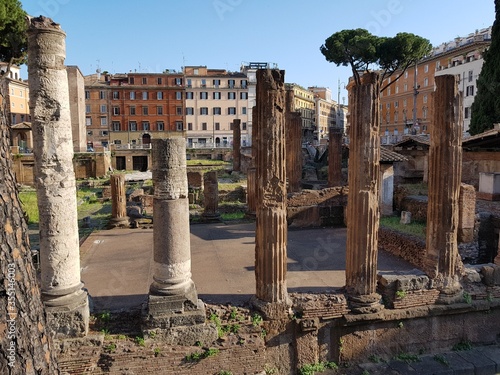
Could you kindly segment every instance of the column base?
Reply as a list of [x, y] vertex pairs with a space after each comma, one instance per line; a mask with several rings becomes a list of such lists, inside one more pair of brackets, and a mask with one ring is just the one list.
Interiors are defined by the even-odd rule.
[[221, 217], [220, 213], [216, 212], [218, 213], [210, 214], [202, 213], [201, 217], [201, 221], [206, 223], [217, 222], [221, 222]]
[[381, 302], [382, 297], [377, 293], [373, 293], [368, 295], [356, 295], [358, 296], [350, 295], [348, 297], [348, 305], [352, 313], [357, 314], [362, 314], [377, 313], [384, 309], [384, 306]]
[[129, 217], [123, 217], [121, 218], [111, 218], [108, 224], [108, 229], [121, 228], [129, 228], [130, 226], [130, 224]]
[[198, 299], [196, 305], [182, 296], [163, 296], [149, 295], [148, 302], [144, 307], [143, 311], [142, 328], [143, 333], [146, 337], [153, 336], [161, 338], [167, 345], [193, 345], [198, 341], [202, 343], [210, 343], [218, 339], [217, 329], [215, 325], [206, 323], [205, 303]]
[[449, 304], [462, 303], [464, 302], [463, 293], [463, 289], [457, 276], [447, 276], [437, 275], [439, 276], [432, 280], [431, 287], [438, 289], [440, 293], [436, 301], [436, 304]]
[[44, 295], [42, 293], [42, 297], [47, 317], [47, 328], [50, 334], [53, 338], [62, 339], [67, 338], [82, 337], [88, 335], [90, 314], [89, 307], [89, 298], [87, 290], [82, 289], [69, 295], [57, 297]]
[[280, 302], [268, 302], [261, 300], [255, 296], [253, 296], [250, 301], [250, 305], [255, 309], [260, 312], [265, 320], [273, 320], [288, 319], [291, 311], [292, 302], [288, 297], [286, 301]]

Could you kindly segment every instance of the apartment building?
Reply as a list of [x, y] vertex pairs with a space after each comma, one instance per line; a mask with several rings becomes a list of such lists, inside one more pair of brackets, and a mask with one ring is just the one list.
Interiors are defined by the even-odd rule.
[[174, 135], [184, 136], [185, 110], [184, 103], [185, 95], [184, 78], [182, 73], [166, 71], [162, 73], [137, 73], [92, 75], [85, 77], [86, 119], [88, 143], [92, 147], [96, 146], [123, 145], [127, 147], [149, 148], [153, 138], [164, 138]]
[[330, 89], [325, 87], [310, 87], [307, 89], [313, 93], [315, 102], [314, 121], [315, 125], [314, 136], [315, 140], [319, 141], [328, 139], [329, 127], [340, 126], [337, 122], [339, 115], [338, 113], [339, 107], [336, 102], [332, 98], [332, 93]]
[[[434, 48], [430, 55], [411, 67], [385, 90], [381, 93], [380, 98], [381, 127], [382, 143], [392, 143], [400, 141], [403, 134], [428, 134], [434, 108], [431, 95], [434, 90], [434, 76], [444, 74], [455, 74], [460, 75], [460, 86], [463, 91], [464, 103], [464, 120], [463, 129], [467, 132], [470, 119], [470, 108], [476, 92], [476, 81], [482, 65], [482, 55], [491, 43], [491, 27], [477, 31], [463, 38], [457, 38], [453, 41]], [[385, 79], [381, 87], [384, 87], [399, 76], [399, 72], [395, 72], [391, 77]]]
[[286, 83], [285, 87], [287, 91], [293, 91], [294, 101], [294, 111], [300, 112], [302, 121], [302, 131], [303, 141], [311, 143], [318, 140], [315, 118], [315, 105], [316, 105], [313, 92], [295, 83]]
[[241, 122], [241, 142], [243, 146], [251, 145], [251, 134], [249, 123], [251, 113], [250, 109], [253, 105], [249, 99], [249, 82], [246, 74], [241, 72], [229, 72], [223, 69], [212, 69], [205, 66], [185, 66], [183, 70], [186, 82], [185, 109], [185, 118], [187, 129], [187, 139], [188, 147], [232, 147], [233, 133], [233, 121], [238, 118]]

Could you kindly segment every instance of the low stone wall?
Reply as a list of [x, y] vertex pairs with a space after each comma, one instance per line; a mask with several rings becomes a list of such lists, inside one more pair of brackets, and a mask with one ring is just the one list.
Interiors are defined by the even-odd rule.
[[425, 253], [425, 240], [415, 236], [395, 231], [384, 227], [379, 227], [379, 238], [378, 243], [379, 249], [382, 249], [398, 257], [407, 261], [412, 264], [417, 268], [423, 268], [423, 265]]
[[329, 226], [344, 225], [344, 211], [347, 204], [348, 187], [333, 187], [320, 190], [304, 190], [298, 193], [289, 194], [287, 200], [287, 221], [289, 226], [294, 227], [312, 227]]

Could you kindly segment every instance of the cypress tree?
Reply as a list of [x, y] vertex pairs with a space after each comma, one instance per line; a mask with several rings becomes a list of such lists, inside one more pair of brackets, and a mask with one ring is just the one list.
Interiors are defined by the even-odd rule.
[[494, 123], [500, 123], [500, 0], [494, 0], [495, 4], [495, 20], [492, 29], [492, 39], [490, 47], [483, 55], [484, 61], [481, 72], [477, 81], [477, 94], [471, 108], [472, 116], [469, 131], [471, 135], [478, 134], [492, 128]]

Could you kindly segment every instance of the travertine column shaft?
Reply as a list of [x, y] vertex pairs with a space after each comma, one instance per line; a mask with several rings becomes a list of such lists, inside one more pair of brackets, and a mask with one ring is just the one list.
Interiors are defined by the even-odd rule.
[[353, 311], [364, 312], [370, 312], [382, 308], [379, 303], [380, 297], [376, 292], [379, 214], [380, 167], [379, 106], [379, 94], [380, 88], [379, 75], [375, 73], [365, 73], [361, 78], [361, 85], [354, 84], [350, 91], [350, 97], [349, 102], [352, 109], [351, 116], [349, 166], [348, 178], [349, 188], [347, 211], [346, 283], [347, 292], [351, 302]]
[[287, 247], [286, 195], [285, 149], [285, 109], [284, 70], [257, 70], [258, 132], [257, 163], [256, 168], [258, 192], [256, 234], [256, 298], [265, 303], [275, 304], [276, 309], [272, 308], [268, 314], [275, 316], [285, 311], [282, 307], [288, 303], [288, 298], [286, 282]]
[[328, 160], [328, 185], [331, 187], [338, 186], [342, 186], [342, 133], [340, 128], [334, 127], [330, 127], [329, 130]]
[[301, 187], [300, 183], [302, 175], [302, 125], [300, 113], [294, 111], [294, 94], [293, 90], [288, 90], [286, 93], [286, 122], [285, 126], [286, 152], [286, 171], [288, 182], [288, 187], [287, 191], [291, 193], [300, 191]]
[[241, 167], [241, 126], [240, 128], [241, 121], [240, 119], [236, 119], [234, 120], [233, 121], [233, 171], [239, 172]]
[[154, 241], [154, 255], [153, 282], [150, 288], [150, 293], [154, 295], [177, 296], [182, 296], [196, 305], [197, 295], [194, 284], [191, 278], [191, 264], [189, 218], [188, 185], [187, 181], [185, 140], [182, 136], [168, 139], [152, 139], [152, 149], [154, 197], [153, 219], [154, 223], [153, 237]]
[[112, 216], [109, 227], [113, 227], [128, 226], [128, 219], [126, 209], [126, 200], [125, 179], [125, 175], [116, 173], [111, 175], [110, 180], [111, 191], [112, 205]]
[[252, 215], [256, 215], [256, 188], [257, 190], [256, 181], [256, 167], [251, 167], [247, 169], [247, 214]]
[[434, 94], [434, 110], [433, 125], [430, 130], [431, 143], [429, 153], [429, 197], [427, 219], [426, 249], [425, 270], [432, 279], [437, 287], [446, 295], [456, 295], [460, 290], [458, 278], [462, 264], [458, 252], [457, 242], [458, 216], [458, 206], [460, 190], [462, 159], [462, 126], [461, 95], [456, 77], [452, 75], [435, 76], [436, 90]]
[[34, 149], [34, 171], [40, 217], [39, 223], [42, 300], [46, 306], [70, 312], [75, 310], [80, 319], [70, 318], [55, 314], [55, 320], [49, 319], [49, 324], [59, 333], [63, 335], [78, 336], [86, 333], [88, 329], [88, 297], [80, 278], [80, 263], [75, 174], [73, 167], [73, 149], [67, 74], [64, 64], [65, 56], [65, 34], [58, 25], [47, 18], [41, 17], [30, 19], [28, 30], [28, 65], [30, 96]]
[[218, 211], [218, 199], [219, 201], [218, 187], [217, 172], [215, 171], [204, 172], [203, 180], [204, 188], [204, 211], [202, 215], [203, 220], [207, 221], [214, 220], [219, 220], [220, 214]]

